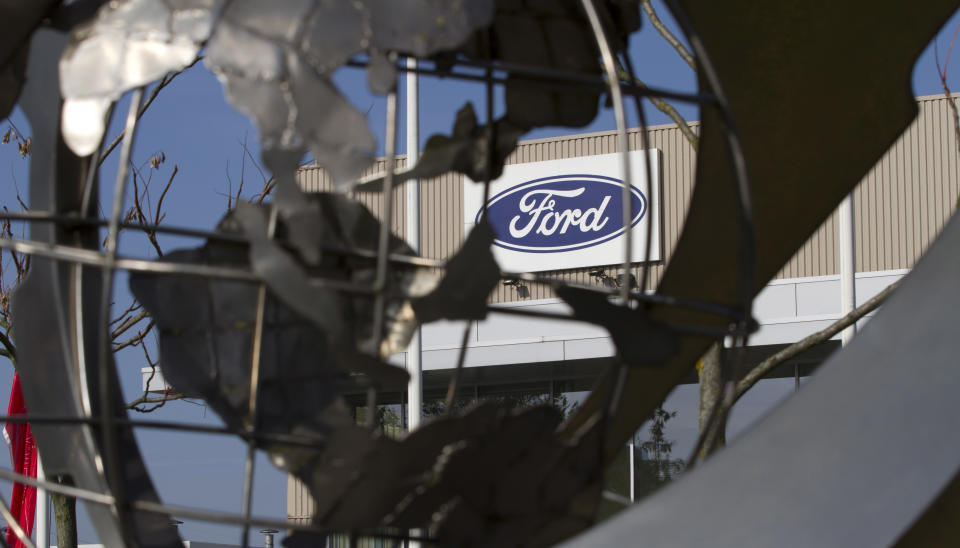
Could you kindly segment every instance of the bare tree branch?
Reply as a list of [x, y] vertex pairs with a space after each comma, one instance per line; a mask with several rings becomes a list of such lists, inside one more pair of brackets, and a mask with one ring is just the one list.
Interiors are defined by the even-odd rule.
[[[720, 404], [724, 394], [724, 379], [721, 355], [721, 343], [717, 342], [712, 345], [698, 362], [699, 400], [698, 429], [701, 434], [711, 426], [711, 420], [718, 420], [710, 416], [716, 405]], [[711, 435], [705, 437], [698, 453], [699, 459], [705, 459], [719, 448], [725, 444], [725, 426], [721, 418], [717, 427], [711, 429]]]
[[947, 101], [952, 113], [958, 153], [960, 153], [960, 113], [947, 82], [947, 71], [951, 54], [957, 37], [958, 32], [960, 32], [960, 25], [958, 25], [954, 32], [950, 45], [948, 49], [942, 69], [940, 65], [937, 41], [934, 41], [935, 62], [942, 87], [947, 97]]
[[[151, 373], [146, 382], [143, 395], [139, 398], [127, 404], [126, 408], [132, 410], [143, 413], [149, 413], [163, 406], [168, 402], [185, 398], [182, 394], [174, 393], [169, 389], [165, 390], [162, 396], [158, 397], [150, 397], [150, 386], [157, 373], [157, 363], [152, 359], [146, 346], [143, 342], [144, 332], [139, 332], [137, 336], [139, 340], [137, 344], [142, 348], [145, 359], [151, 368]], [[139, 407], [145, 404], [153, 404], [149, 407]]]
[[[162, 396], [153, 398], [146, 396], [142, 396], [126, 405], [127, 409], [142, 413], [149, 413], [161, 407], [170, 401], [185, 399], [187, 396], [177, 393], [166, 393]], [[146, 404], [155, 404], [150, 407], [142, 408], [138, 406]]]
[[140, 321], [148, 316], [147, 310], [142, 310], [138, 314], [128, 319], [119, 325], [111, 334], [111, 339], [115, 340], [126, 331]]
[[2, 351], [4, 356], [8, 358], [14, 365], [16, 368], [16, 351], [15, 347], [8, 337], [5, 333], [0, 333], [0, 344], [2, 344], [5, 350]]
[[264, 200], [264, 199], [270, 195], [276, 184], [275, 178], [272, 178], [264, 184], [263, 188], [260, 193], [252, 202], [256, 204], [261, 204]]
[[[154, 220], [154, 224], [159, 224], [165, 215], [162, 211], [162, 205], [166, 195], [172, 184], [174, 179], [178, 173], [178, 165], [174, 164], [173, 170], [169, 178], [167, 183], [162, 191], [157, 204]], [[162, 251], [159, 252], [162, 256]]]
[[812, 347], [828, 340], [863, 317], [877, 308], [900, 284], [898, 280], [858, 307], [823, 330], [808, 336], [769, 357], [756, 366], [740, 380], [736, 387], [734, 398], [734, 402], [742, 396], [761, 379], [779, 365]]
[[262, 168], [259, 163], [249, 150], [246, 144], [246, 138], [243, 144], [243, 152], [246, 157], [250, 160], [254, 167], [259, 173], [264, 184], [265, 184], [272, 178], [268, 179]]
[[109, 325], [112, 326], [122, 321], [130, 314], [141, 307], [135, 300], [125, 311], [114, 319], [110, 320]]
[[[248, 153], [247, 140], [247, 135], [245, 134], [242, 142], [240, 143], [242, 148], [241, 171], [239, 185], [235, 196], [232, 201], [238, 206], [239, 206], [245, 181], [246, 163]], [[231, 210], [231, 198], [228, 197], [228, 210]], [[263, 174], [261, 170], [261, 177]]]
[[[689, 124], [675, 108], [668, 102], [660, 97], [648, 96], [647, 99], [659, 110], [671, 118], [671, 119], [695, 151], [698, 149], [699, 138], [690, 127]], [[618, 59], [617, 64], [618, 78], [624, 82], [630, 83], [630, 76], [623, 67]], [[643, 89], [649, 87], [638, 78], [634, 77], [632, 84]]]
[[[701, 432], [698, 442], [698, 447], [703, 444], [703, 440], [715, 438], [721, 427], [725, 427], [725, 418], [729, 413], [735, 403], [758, 382], [778, 366], [808, 349], [828, 340], [863, 317], [877, 308], [901, 284], [898, 280], [861, 305], [826, 328], [790, 345], [759, 363], [739, 381], [726, 401], [711, 413], [711, 419], [721, 418], [721, 420], [711, 420], [708, 427], [711, 432]], [[694, 453], [688, 463], [688, 467], [692, 467], [698, 454]]]
[[[122, 342], [117, 344], [113, 346], [113, 351], [116, 352], [130, 346], [135, 346], [139, 344], [141, 338], [138, 334]], [[143, 330], [142, 333], [144, 335], [150, 332], [150, 330], [154, 327], [155, 323], [152, 319]]]
[[660, 19], [653, 7], [650, 0], [641, 0], [641, 7], [647, 15], [654, 27], [661, 35], [674, 49], [683, 60], [695, 71], [697, 70], [696, 64], [693, 56], [680, 41], [664, 24]]

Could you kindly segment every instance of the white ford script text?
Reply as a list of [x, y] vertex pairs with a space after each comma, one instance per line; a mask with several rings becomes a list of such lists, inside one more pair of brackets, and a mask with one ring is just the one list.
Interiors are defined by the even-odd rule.
[[612, 197], [606, 195], [599, 206], [582, 211], [578, 208], [557, 210], [555, 198], [574, 198], [584, 193], [585, 187], [572, 190], [535, 189], [524, 194], [519, 203], [519, 210], [528, 216], [528, 220], [523, 227], [517, 227], [521, 221], [521, 215], [514, 216], [509, 225], [509, 232], [513, 238], [525, 238], [535, 227], [538, 234], [551, 235], [558, 231], [564, 235], [571, 226], [578, 227], [581, 232], [600, 231], [610, 219], [603, 213]]

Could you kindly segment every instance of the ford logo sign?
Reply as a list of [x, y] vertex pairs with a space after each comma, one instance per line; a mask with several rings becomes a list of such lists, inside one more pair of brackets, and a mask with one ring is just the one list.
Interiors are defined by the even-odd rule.
[[[496, 234], [495, 245], [511, 250], [534, 253], [549, 253], [570, 251], [595, 246], [624, 234], [622, 219], [622, 181], [612, 177], [576, 174], [555, 176], [525, 182], [503, 191], [489, 199], [487, 203], [487, 217]], [[631, 212], [630, 227], [636, 225], [647, 212], [647, 199], [636, 187], [630, 186]], [[483, 210], [474, 219], [479, 222]]]

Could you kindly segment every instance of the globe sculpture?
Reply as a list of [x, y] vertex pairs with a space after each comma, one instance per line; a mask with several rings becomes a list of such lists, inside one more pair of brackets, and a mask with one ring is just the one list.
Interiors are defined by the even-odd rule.
[[[237, 524], [291, 528], [287, 546], [313, 546], [335, 533], [450, 545], [622, 545], [640, 537], [648, 545], [870, 545], [949, 538], [955, 526], [925, 511], [953, 504], [960, 443], [919, 435], [903, 409], [947, 430], [957, 390], [955, 318], [960, 292], [948, 290], [960, 274], [959, 227], [953, 222], [861, 338], [831, 359], [811, 385], [754, 432], [662, 492], [595, 528], [605, 466], [712, 343], [725, 337], [742, 349], [754, 328], [752, 300], [914, 118], [917, 110], [907, 84], [917, 55], [957, 5], [938, 0], [908, 9], [858, 1], [840, 6], [820, 0], [795, 4], [675, 0], [668, 5], [690, 41], [699, 75], [699, 92], [683, 93], [637, 85], [627, 45], [640, 24], [638, 0], [351, 0], [120, 0], [111, 2], [43, 0], [4, 7], [2, 109], [20, 105], [33, 126], [28, 237], [0, 239], [0, 245], [35, 257], [28, 277], [13, 297], [19, 368], [30, 416], [35, 433], [48, 473], [73, 477], [74, 487], [3, 473], [3, 477], [83, 499], [104, 546], [179, 547], [171, 515]], [[638, 287], [573, 284], [537, 273], [502, 271], [490, 249], [497, 236], [483, 213], [458, 252], [445, 262], [421, 257], [346, 191], [379, 192], [389, 213], [396, 190], [412, 180], [456, 171], [488, 191], [520, 137], [538, 126], [582, 127], [595, 119], [604, 99], [614, 110], [622, 169], [621, 223], [633, 216], [625, 102], [634, 102], [646, 150], [645, 97], [665, 97], [700, 105], [702, 117], [696, 186], [682, 236], [657, 288], [650, 287], [650, 257], [634, 256], [628, 235], [621, 268], [639, 279]], [[591, 322], [609, 331], [618, 357], [586, 402], [567, 419], [549, 405], [515, 411], [490, 403], [450, 411], [397, 439], [353, 419], [344, 394], [364, 391], [371, 409], [381, 391], [403, 389], [410, 375], [387, 362], [425, 322], [486, 318], [489, 293], [506, 278], [547, 286], [572, 310], [561, 319]], [[240, 205], [208, 232], [161, 225], [148, 228], [201, 238], [203, 244], [148, 261], [123, 257], [116, 242], [120, 229], [145, 229], [122, 218], [129, 156], [145, 85], [195, 63], [201, 55], [233, 106], [250, 117], [260, 130], [263, 163], [278, 180], [272, 202]], [[165, 505], [156, 494], [132, 432], [146, 424], [124, 410], [110, 346], [110, 309], [116, 272], [128, 270], [130, 290], [156, 322], [164, 377], [177, 392], [203, 399], [224, 422], [223, 428], [171, 427], [239, 437], [249, 446], [243, 513], [218, 513]], [[478, 83], [488, 94], [482, 124], [469, 103], [457, 113], [449, 134], [431, 136], [415, 166], [396, 168], [397, 76], [406, 70]], [[265, 523], [250, 517], [252, 455], [257, 448], [306, 485], [317, 504], [310, 524]], [[366, 67], [370, 90], [387, 95], [386, 171], [364, 177], [378, 146], [363, 117], [336, 88], [331, 72], [347, 64]], [[98, 214], [98, 162], [114, 104], [127, 92], [132, 98], [121, 148], [112, 208]], [[296, 186], [295, 170], [306, 151], [333, 177], [333, 193], [306, 193]], [[786, 459], [824, 472], [831, 489], [806, 488], [809, 476], [776, 474]], [[722, 370], [727, 386], [739, 375], [735, 350]], [[494, 117], [494, 89], [503, 91], [505, 111]], [[725, 421], [726, 409], [717, 404], [710, 421]], [[821, 121], [830, 120], [834, 131], [824, 136]], [[880, 500], [867, 511], [856, 503]]]

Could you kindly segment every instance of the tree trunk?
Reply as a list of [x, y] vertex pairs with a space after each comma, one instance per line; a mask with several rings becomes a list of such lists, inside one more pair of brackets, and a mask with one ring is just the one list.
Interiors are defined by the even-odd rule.
[[[721, 368], [721, 343], [717, 342], [705, 353], [698, 364], [699, 384], [699, 431], [702, 436], [709, 423], [711, 412], [722, 402], [718, 401], [723, 397], [723, 378]], [[699, 458], [703, 459], [725, 444], [725, 426], [721, 416], [714, 419], [714, 433], [706, 439], [700, 451]]]
[[[58, 548], [77, 548], [78, 544], [76, 510], [76, 498], [54, 493], [50, 493], [53, 504], [57, 535], [57, 544]], [[64, 485], [74, 485], [68, 476], [57, 476], [57, 482]]]

